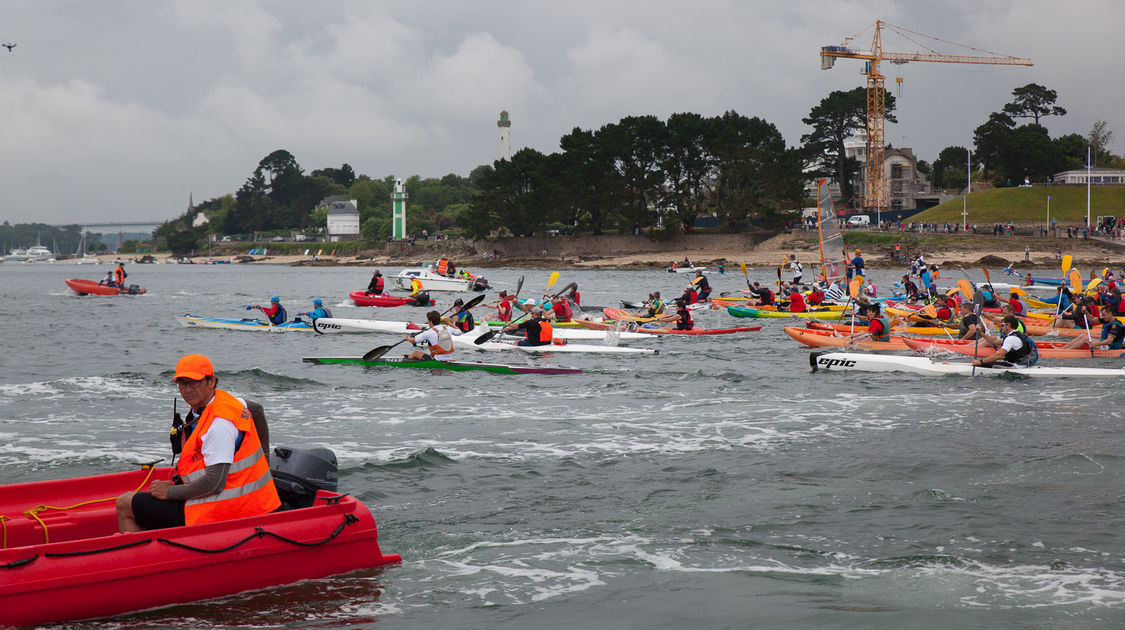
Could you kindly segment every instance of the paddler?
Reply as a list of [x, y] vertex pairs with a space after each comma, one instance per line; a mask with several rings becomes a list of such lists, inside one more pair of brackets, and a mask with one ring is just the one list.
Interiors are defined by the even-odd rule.
[[881, 310], [879, 304], [865, 304], [860, 312], [860, 316], [868, 321], [868, 327], [866, 331], [857, 335], [852, 336], [852, 341], [868, 337], [877, 342], [885, 342], [890, 341], [891, 326], [889, 321], [886, 317], [881, 315]]
[[974, 311], [973, 303], [965, 301], [960, 304], [959, 310], [961, 315], [959, 326], [958, 340], [974, 341], [979, 338], [981, 342], [990, 344], [985, 334], [979, 317]]
[[666, 322], [675, 322], [675, 330], [693, 330], [694, 324], [687, 302], [682, 298], [675, 299], [676, 310], [675, 314], [659, 318], [655, 321]]
[[366, 291], [366, 295], [381, 295], [384, 291], [385, 280], [379, 269], [375, 269]]
[[1016, 316], [1025, 316], [1030, 312], [1030, 308], [1027, 304], [1013, 288], [1009, 294], [1008, 303], [1011, 305]]
[[256, 304], [251, 307], [261, 311], [266, 315], [270, 322], [275, 325], [281, 324], [287, 322], [287, 313], [285, 309], [281, 304], [279, 296], [272, 296], [268, 307], [264, 307]]
[[696, 278], [692, 281], [698, 293], [698, 301], [706, 301], [709, 297], [712, 291], [708, 280], [704, 275], [703, 270], [696, 270]]
[[848, 265], [848, 275], [849, 279], [855, 276], [862, 276], [866, 277], [864, 262], [859, 249], [855, 249], [853, 258]]
[[758, 305], [763, 306], [772, 305], [774, 302], [774, 293], [769, 287], [760, 285], [758, 282], [754, 282], [750, 290], [759, 301]]
[[428, 329], [413, 336], [408, 335], [403, 338], [416, 347], [419, 343], [426, 343], [428, 352], [421, 349], [416, 349], [405, 358], [416, 360], [435, 360], [443, 361], [452, 359], [454, 348], [452, 337], [461, 335], [462, 331], [453, 326], [443, 323], [441, 314], [436, 311], [429, 311], [427, 315]]
[[497, 310], [497, 320], [505, 323], [511, 321], [512, 317], [512, 303], [516, 300], [515, 296], [509, 296], [506, 290], [501, 290], [498, 294], [498, 298], [495, 303], [482, 305], [483, 307]]
[[310, 319], [315, 320], [321, 318], [331, 318], [332, 316], [331, 311], [323, 306], [323, 302], [321, 298], [314, 298], [312, 302], [315, 308], [311, 311], [303, 312], [298, 312], [296, 316], [307, 315]]
[[457, 308], [457, 312], [445, 319], [447, 322], [457, 328], [461, 332], [469, 332], [475, 328], [475, 324], [474, 317], [470, 311], [461, 308], [464, 303], [462, 299], [458, 298], [453, 304], [453, 308]]
[[1125, 325], [1117, 319], [1113, 310], [1109, 308], [1103, 308], [1099, 314], [1099, 322], [1101, 326], [1101, 333], [1098, 340], [1092, 341], [1086, 336], [1076, 336], [1063, 347], [1067, 349], [1095, 348], [1104, 346], [1109, 349], [1121, 349], [1125, 340]]
[[797, 259], [795, 254], [790, 253], [788, 262], [789, 270], [792, 274], [791, 283], [798, 285], [801, 283], [803, 275], [803, 267]]
[[998, 363], [1002, 366], [1007, 367], [1014, 365], [1030, 366], [1035, 364], [1038, 359], [1038, 353], [1034, 343], [1028, 338], [1026, 334], [1018, 331], [1019, 320], [1013, 316], [1007, 316], [1001, 321], [1000, 328], [1003, 340], [999, 347], [989, 356], [979, 359], [973, 359], [971, 364], [975, 366], [992, 367]]
[[821, 285], [819, 283], [813, 285], [805, 299], [806, 303], [811, 306], [820, 306], [826, 300], [826, 295]]
[[561, 323], [570, 322], [572, 318], [573, 312], [567, 300], [564, 296], [560, 295], [553, 298], [551, 308], [555, 321]]
[[180, 397], [192, 407], [185, 426], [186, 437], [175, 470], [174, 481], [154, 480], [148, 492], [126, 492], [116, 499], [116, 513], [119, 532], [130, 532], [207, 523], [267, 514], [277, 509], [281, 505], [253, 418], [244, 401], [217, 388], [218, 378], [208, 357], [190, 353], [179, 360], [172, 382], [178, 385]]
[[909, 275], [904, 275], [902, 278], [902, 288], [907, 301], [912, 302], [919, 298], [919, 289], [910, 279]]
[[804, 312], [808, 310], [805, 299], [801, 292], [798, 285], [794, 284], [792, 287], [792, 291], [788, 297], [789, 301], [789, 312], [793, 313]]
[[517, 324], [510, 323], [501, 329], [504, 333], [519, 330], [524, 331], [525, 339], [520, 340], [516, 345], [525, 346], [538, 346], [551, 344], [553, 337], [553, 329], [550, 323], [545, 319], [543, 308], [536, 306], [531, 309], [531, 316]]
[[580, 294], [578, 290], [578, 283], [572, 283], [571, 289], [565, 293], [566, 299], [570, 301], [574, 305], [580, 307]]

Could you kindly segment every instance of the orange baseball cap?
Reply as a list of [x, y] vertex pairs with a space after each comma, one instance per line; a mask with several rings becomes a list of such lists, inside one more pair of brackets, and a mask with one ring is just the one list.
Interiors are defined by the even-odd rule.
[[177, 363], [175, 376], [171, 379], [173, 382], [180, 378], [184, 378], [197, 381], [203, 379], [207, 376], [214, 375], [214, 370], [211, 361], [205, 356], [198, 354], [189, 354], [181, 358]]

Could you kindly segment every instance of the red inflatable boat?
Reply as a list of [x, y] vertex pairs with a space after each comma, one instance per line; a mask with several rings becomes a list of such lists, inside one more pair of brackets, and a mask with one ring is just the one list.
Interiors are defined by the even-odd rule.
[[124, 492], [147, 488], [152, 479], [170, 479], [172, 469], [162, 468], [78, 478], [0, 486], [0, 602], [0, 626], [36, 625], [108, 616], [178, 603], [190, 602], [401, 562], [399, 554], [381, 554], [375, 521], [367, 508], [355, 498], [318, 489], [312, 506], [236, 520], [126, 534], [116, 534], [115, 497]]
[[90, 294], [97, 295], [133, 295], [146, 293], [146, 290], [133, 285], [126, 289], [121, 289], [114, 287], [103, 285], [91, 280], [71, 278], [65, 280], [66, 284], [74, 291], [80, 295], [86, 295]]
[[[378, 294], [368, 295], [364, 290], [356, 290], [349, 293], [350, 299], [358, 306], [393, 307], [402, 306], [415, 303], [413, 298], [402, 296], [395, 296], [387, 294]], [[432, 306], [437, 303], [431, 298], [428, 305]]]

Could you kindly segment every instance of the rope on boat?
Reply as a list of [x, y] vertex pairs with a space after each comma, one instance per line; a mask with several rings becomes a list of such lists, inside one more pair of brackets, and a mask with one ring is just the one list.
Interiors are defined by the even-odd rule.
[[[109, 498], [96, 499], [78, 503], [70, 506], [51, 506], [42, 504], [25, 511], [22, 514], [38, 522], [43, 531], [45, 545], [50, 543], [47, 524], [37, 515], [43, 512], [54, 510], [65, 511], [92, 504], [115, 501], [117, 497], [107, 497]], [[141, 464], [142, 469], [148, 472], [135, 491], [140, 491], [151, 477], [155, 469], [155, 461], [151, 464]], [[2, 542], [0, 549], [7, 549], [7, 530], [4, 522], [12, 518], [5, 515], [0, 515], [0, 532], [2, 532]]]
[[68, 557], [88, 555], [129, 548], [150, 543], [152, 539], [141, 540], [110, 547], [72, 552], [48, 552], [44, 553], [44, 557]]
[[0, 567], [5, 569], [10, 568], [14, 568], [22, 566], [30, 563], [38, 558], [40, 554], [36, 554], [28, 558], [21, 560], [13, 561], [3, 565], [0, 565]]
[[346, 526], [359, 522], [357, 517], [350, 513], [345, 515], [341, 524], [323, 540], [315, 542], [304, 542], [291, 539], [269, 531], [259, 526], [255, 528], [255, 532], [243, 539], [226, 547], [217, 549], [209, 549], [196, 547], [164, 538], [157, 538], [158, 541], [183, 549], [204, 553], [221, 553], [232, 550], [255, 538], [262, 538], [269, 536], [294, 545], [308, 547], [312, 547], [326, 544], [338, 536]]

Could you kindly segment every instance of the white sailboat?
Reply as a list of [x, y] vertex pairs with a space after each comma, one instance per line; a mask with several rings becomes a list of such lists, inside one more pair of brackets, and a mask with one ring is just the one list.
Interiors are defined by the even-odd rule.
[[846, 247], [839, 226], [839, 222], [830, 191], [827, 179], [821, 179], [818, 183], [818, 236], [821, 262], [826, 286], [835, 283], [842, 284], [846, 277], [848, 261]]
[[78, 250], [76, 251], [74, 260], [75, 264], [101, 264], [100, 259], [94, 256], [89, 255], [86, 250], [86, 229], [83, 227]]

